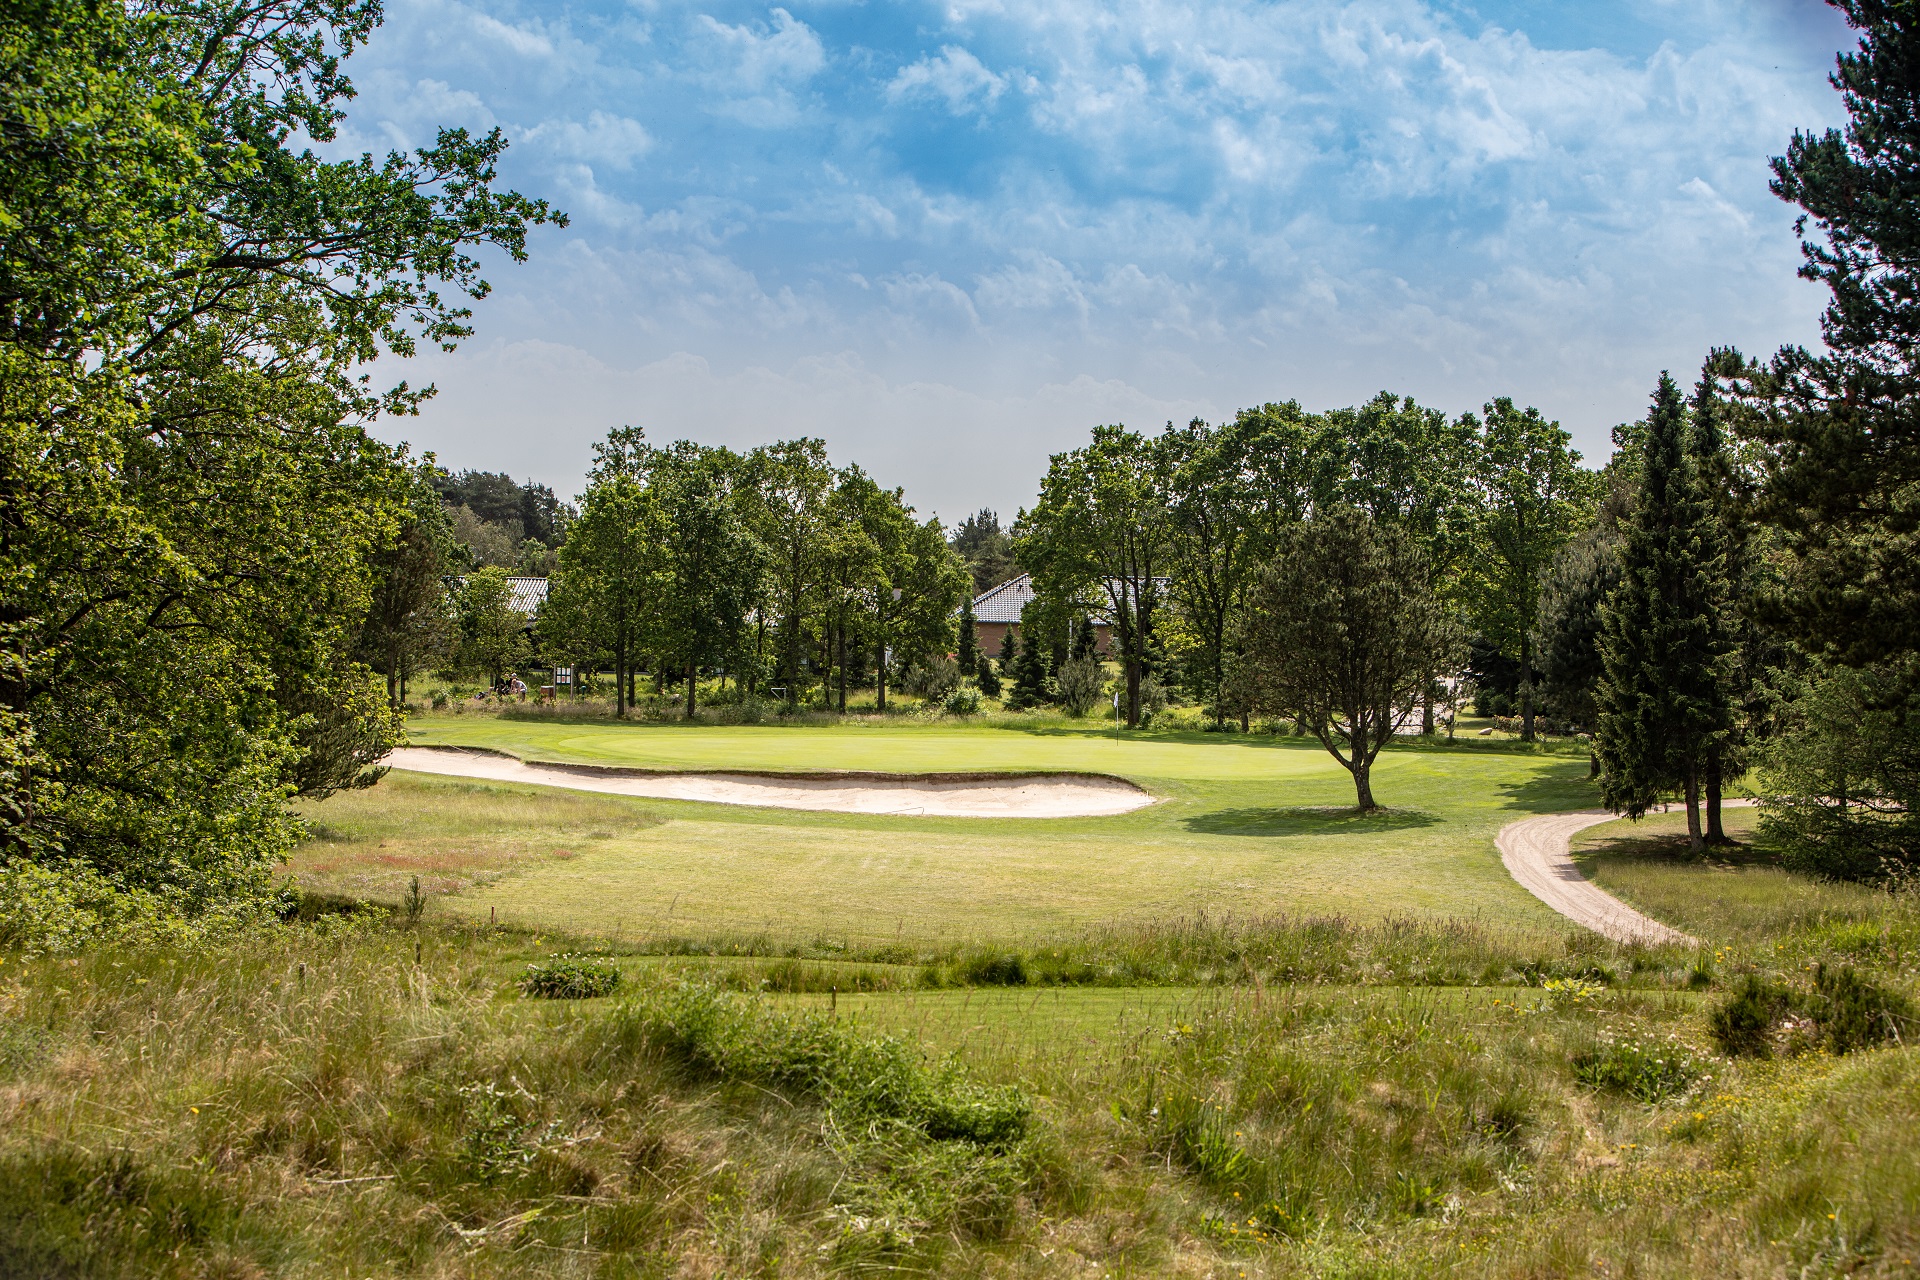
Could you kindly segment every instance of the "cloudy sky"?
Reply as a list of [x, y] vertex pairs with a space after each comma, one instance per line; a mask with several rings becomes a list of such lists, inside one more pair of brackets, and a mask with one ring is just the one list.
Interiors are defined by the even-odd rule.
[[456, 354], [415, 360], [405, 375], [441, 388], [421, 417], [380, 427], [458, 468], [504, 469], [576, 493], [594, 441], [619, 424], [736, 447], [807, 433], [949, 520], [985, 504], [1009, 514], [1030, 499], [1048, 456], [1113, 420], [1144, 429], [1278, 399], [1331, 408], [1389, 389], [1456, 413], [1508, 394], [1562, 421], [1597, 462], [1613, 423], [1637, 416], [1660, 368], [1691, 369], [1712, 342], [1759, 352], [1816, 338], [1820, 292], [1797, 278], [1792, 212], [1768, 194], [1766, 164], [1796, 128], [1838, 123], [1840, 104], [1824, 77], [1847, 29], [1812, 0], [1488, 1], [953, 0], [949, 3], [674, 4], [666, 0], [389, 0], [387, 23], [351, 65], [359, 92], [343, 142], [356, 152], [423, 144], [440, 124], [503, 128], [512, 141], [503, 179], [568, 210], [573, 226], [535, 234], [529, 264], [496, 266], [475, 337]]

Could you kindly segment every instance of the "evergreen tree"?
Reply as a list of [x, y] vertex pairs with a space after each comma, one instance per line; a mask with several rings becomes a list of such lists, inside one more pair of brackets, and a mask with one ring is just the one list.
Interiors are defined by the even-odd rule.
[[1768, 621], [1782, 625], [1809, 654], [1858, 670], [1879, 665], [1908, 686], [1920, 685], [1920, 417], [1913, 408], [1920, 385], [1920, 166], [1920, 21], [1911, 6], [1879, 0], [1834, 0], [1860, 38], [1857, 49], [1838, 58], [1832, 80], [1850, 115], [1845, 128], [1794, 134], [1785, 155], [1772, 160], [1774, 193], [1804, 210], [1795, 231], [1812, 224], [1818, 235], [1803, 242], [1802, 276], [1828, 285], [1832, 298], [1822, 318], [1823, 352], [1787, 347], [1745, 388], [1764, 410], [1742, 425], [1744, 436], [1766, 447], [1757, 508], [1761, 518], [1778, 526], [1785, 581], [1761, 602]]
[[1712, 762], [1723, 748], [1732, 713], [1725, 683], [1726, 645], [1714, 622], [1724, 604], [1724, 554], [1715, 547], [1712, 517], [1693, 472], [1686, 412], [1677, 385], [1663, 372], [1655, 393], [1645, 439], [1640, 491], [1622, 529], [1621, 578], [1602, 613], [1601, 650], [1605, 674], [1596, 698], [1599, 714], [1597, 746], [1603, 772], [1603, 798], [1609, 808], [1638, 818], [1665, 792], [1684, 792], [1691, 846], [1703, 847], [1699, 799]]
[[1095, 624], [1090, 616], [1082, 615], [1076, 622], [1073, 642], [1070, 655], [1070, 660], [1077, 660], [1097, 658], [1098, 638]]
[[1047, 659], [1045, 649], [1036, 636], [1036, 628], [1022, 626], [1019, 651], [1011, 670], [1014, 683], [1006, 705], [1012, 710], [1023, 710], [1048, 703], [1051, 699], [1048, 683]]
[[956, 659], [963, 671], [973, 671], [978, 665], [979, 653], [976, 634], [976, 622], [969, 599], [963, 603], [959, 623]]
[[1716, 349], [1709, 353], [1692, 398], [1687, 450], [1702, 511], [1700, 530], [1702, 571], [1711, 575], [1709, 621], [1713, 649], [1729, 658], [1722, 666], [1722, 692], [1727, 701], [1726, 732], [1714, 740], [1708, 757], [1705, 780], [1705, 839], [1712, 844], [1730, 843], [1722, 823], [1722, 795], [1724, 784], [1744, 773], [1743, 740], [1734, 706], [1734, 687], [1740, 676], [1735, 658], [1743, 626], [1734, 605], [1732, 584], [1736, 576], [1734, 533], [1730, 522], [1731, 472], [1722, 421], [1725, 409], [1718, 393], [1718, 375], [1723, 371], [1738, 373], [1745, 362], [1732, 350]]
[[974, 672], [977, 685], [981, 693], [989, 697], [998, 698], [1002, 691], [1002, 682], [994, 670], [993, 663], [983, 652], [977, 655]]
[[1013, 627], [1009, 627], [1004, 633], [998, 656], [1001, 665], [1000, 669], [1002, 673], [1009, 673], [1016, 656], [1016, 640]]

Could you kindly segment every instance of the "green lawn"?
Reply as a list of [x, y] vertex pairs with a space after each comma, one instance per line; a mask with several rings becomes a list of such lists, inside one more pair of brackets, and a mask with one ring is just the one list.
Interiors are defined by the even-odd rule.
[[624, 726], [440, 716], [413, 725], [413, 740], [489, 747], [536, 760], [694, 768], [921, 771], [1075, 769], [1118, 773], [1147, 787], [1160, 802], [1131, 814], [1097, 819], [1000, 820], [841, 815], [599, 796], [397, 773], [373, 790], [342, 794], [308, 809], [323, 835], [296, 855], [294, 872], [310, 886], [394, 899], [414, 874], [443, 895], [441, 909], [541, 928], [636, 937], [678, 934], [916, 942], [1023, 940], [1103, 925], [1208, 915], [1337, 914], [1364, 921], [1401, 914], [1468, 917], [1500, 926], [1557, 928], [1553, 915], [1510, 881], [1491, 845], [1497, 828], [1518, 817], [1591, 803], [1583, 760], [1476, 748], [1388, 750], [1376, 766], [1375, 791], [1389, 811], [1355, 818], [1348, 775], [1311, 740], [1200, 734], [1131, 735], [1118, 744], [1096, 732], [910, 725], [787, 728]]

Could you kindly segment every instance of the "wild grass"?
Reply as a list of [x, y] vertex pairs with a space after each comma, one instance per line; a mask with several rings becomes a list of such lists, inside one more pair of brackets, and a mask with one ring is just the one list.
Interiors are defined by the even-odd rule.
[[[1246, 986], [1211, 991], [1005, 988], [898, 995], [771, 997], [725, 993], [656, 962], [613, 998], [555, 1003], [523, 998], [510, 978], [529, 941], [509, 933], [334, 919], [247, 936], [219, 953], [160, 950], [6, 963], [0, 1018], [0, 1274], [104, 1276], [575, 1275], [825, 1275], [889, 1269], [974, 1277], [1090, 1274], [1485, 1276], [1895, 1275], [1911, 1272], [1920, 1184], [1909, 1137], [1920, 1117], [1920, 1057], [1904, 1047], [1750, 1061], [1718, 1058], [1706, 1027], [1717, 993], [1602, 988], [1576, 1001], [1523, 990]], [[1590, 1069], [1596, 1045], [1679, 1045], [1698, 1074], [1646, 1090]], [[1004, 1052], [945, 1052], [1018, 1022]]]
[[1712, 942], [1721, 966], [1772, 964], [1805, 970], [1820, 962], [1869, 964], [1911, 980], [1920, 977], [1920, 895], [1841, 882], [1823, 882], [1782, 869], [1776, 852], [1757, 835], [1755, 810], [1727, 810], [1725, 826], [1737, 843], [1694, 855], [1686, 850], [1684, 814], [1662, 814], [1635, 824], [1623, 821], [1596, 826], [1575, 840], [1576, 863], [1602, 886], [1651, 915]]

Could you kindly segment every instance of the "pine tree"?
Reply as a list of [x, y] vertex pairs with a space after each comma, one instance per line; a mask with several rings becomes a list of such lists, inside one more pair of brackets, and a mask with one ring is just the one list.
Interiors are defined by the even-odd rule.
[[1597, 697], [1599, 716], [1597, 739], [1605, 804], [1638, 819], [1664, 793], [1680, 789], [1686, 799], [1690, 845], [1701, 849], [1700, 794], [1713, 760], [1723, 748], [1732, 719], [1725, 677], [1727, 646], [1714, 621], [1724, 607], [1724, 551], [1715, 547], [1711, 513], [1696, 479], [1690, 455], [1687, 415], [1677, 385], [1663, 372], [1654, 395], [1645, 438], [1641, 486], [1622, 529], [1621, 579], [1604, 609], [1601, 648], [1605, 672]]
[[998, 656], [1002, 673], [1009, 673], [1016, 656], [1014, 627], [1009, 626], [1003, 633], [1003, 637]]
[[[1733, 602], [1733, 581], [1736, 576], [1734, 532], [1729, 517], [1730, 468], [1722, 419], [1726, 409], [1718, 394], [1718, 376], [1723, 372], [1738, 373], [1745, 365], [1737, 352], [1719, 348], [1708, 353], [1692, 401], [1686, 451], [1703, 512], [1700, 527], [1702, 572], [1711, 575], [1709, 618], [1712, 649], [1729, 658], [1738, 650], [1743, 626]], [[1726, 703], [1726, 732], [1714, 741], [1707, 763], [1705, 779], [1706, 819], [1705, 838], [1709, 844], [1730, 844], [1722, 823], [1722, 794], [1725, 783], [1744, 773], [1742, 742], [1734, 709], [1734, 662], [1725, 662], [1720, 687]]]
[[1082, 615], [1077, 621], [1070, 656], [1071, 661], [1097, 657], [1098, 640], [1095, 625], [1090, 616]]
[[1047, 656], [1043, 647], [1034, 635], [1035, 628], [1023, 627], [1018, 655], [1011, 666], [1014, 684], [1007, 702], [1009, 709], [1022, 710], [1045, 704], [1051, 700], [1048, 684]]
[[1002, 683], [995, 671], [992, 662], [983, 651], [978, 655], [975, 670], [976, 683], [981, 693], [988, 697], [998, 698], [1002, 691]]
[[963, 673], [973, 671], [977, 665], [978, 653], [976, 634], [976, 623], [970, 601], [963, 604], [959, 621], [956, 659]]

